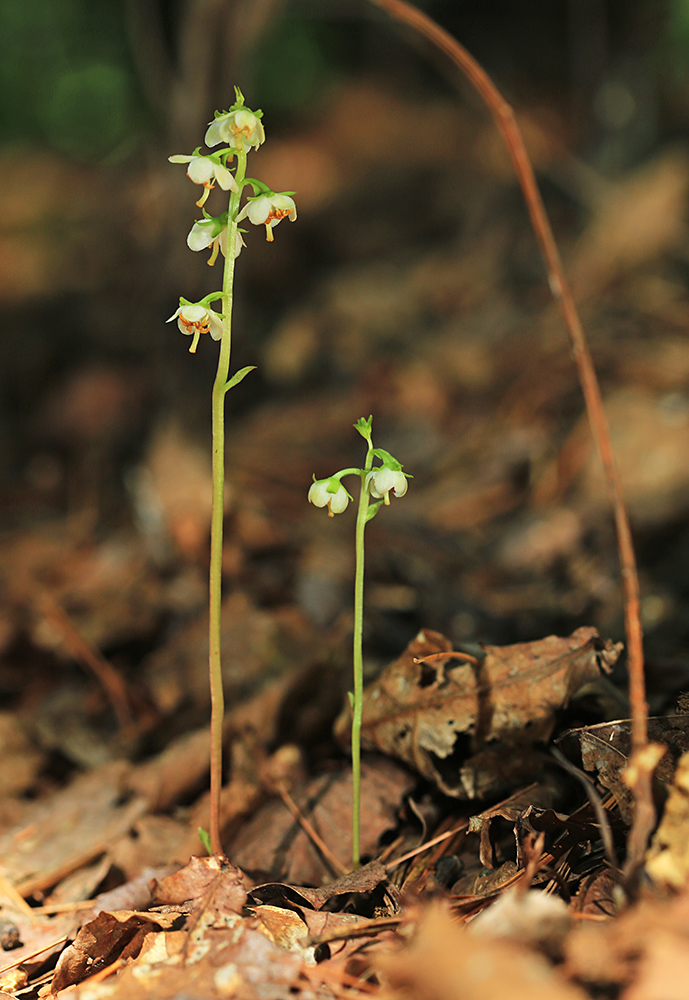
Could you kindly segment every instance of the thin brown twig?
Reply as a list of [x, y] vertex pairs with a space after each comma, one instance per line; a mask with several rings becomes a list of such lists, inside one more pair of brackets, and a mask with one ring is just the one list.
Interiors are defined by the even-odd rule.
[[331, 851], [314, 828], [312, 824], [308, 821], [290, 795], [283, 783], [279, 782], [276, 786], [276, 790], [289, 811], [302, 828], [318, 850], [333, 869], [341, 875], [347, 874], [348, 870]]
[[421, 657], [414, 657], [412, 662], [421, 664], [446, 659], [457, 659], [472, 664], [476, 666], [480, 666], [480, 661], [475, 657], [469, 654], [457, 651], [445, 651], [431, 654]]
[[467, 830], [468, 824], [468, 819], [450, 830], [443, 833], [385, 864], [386, 871], [389, 871], [410, 859], [463, 831]]
[[5, 962], [3, 959], [3, 973], [15, 968], [28, 962], [34, 958], [50, 950], [66, 943], [68, 936], [64, 935], [45, 945], [44, 945], [28, 954], [22, 954], [15, 962]]
[[593, 783], [585, 772], [578, 768], [566, 758], [564, 754], [556, 747], [551, 747], [550, 752], [564, 770], [575, 778], [582, 786], [592, 808], [600, 830], [601, 838], [607, 860], [613, 874], [619, 873], [619, 864], [614, 847], [614, 840], [607, 814], [600, 797]]
[[[633, 756], [640, 754], [648, 741], [648, 711], [645, 689], [643, 645], [637, 568], [628, 516], [610, 438], [609, 427], [593, 362], [534, 174], [513, 109], [504, 99], [484, 70], [462, 45], [429, 17], [404, 0], [370, 0], [396, 20], [409, 26], [429, 40], [457, 66], [475, 88], [491, 113], [504, 141], [523, 193], [533, 229], [546, 265], [551, 292], [559, 306], [569, 335], [578, 376], [584, 398], [589, 424], [601, 457], [616, 528], [623, 592], [628, 661], [629, 695], [631, 712]], [[648, 812], [649, 802], [641, 802], [642, 792], [640, 787], [636, 797], [635, 824], [639, 813]]]
[[633, 746], [636, 751], [647, 743], [647, 711], [643, 664], [643, 651], [638, 578], [630, 528], [597, 377], [583, 330], [534, 174], [513, 109], [504, 99], [484, 70], [462, 45], [429, 17], [404, 0], [370, 0], [394, 18], [410, 26], [427, 38], [462, 71], [478, 92], [493, 116], [506, 146], [523, 193], [532, 225], [546, 265], [551, 291], [561, 310], [569, 335], [591, 429], [601, 456], [616, 525], [625, 601], [625, 614], [628, 654]]
[[308, 936], [309, 945], [313, 946], [375, 935], [379, 934], [379, 931], [398, 927], [403, 921], [402, 915], [392, 917], [383, 917], [369, 920], [356, 924], [351, 924], [326, 931], [318, 935]]

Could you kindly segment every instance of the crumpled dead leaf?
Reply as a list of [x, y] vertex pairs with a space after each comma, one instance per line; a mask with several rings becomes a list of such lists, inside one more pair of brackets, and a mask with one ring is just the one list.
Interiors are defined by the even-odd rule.
[[398, 893], [394, 886], [387, 885], [388, 877], [386, 868], [380, 861], [374, 860], [345, 875], [319, 888], [289, 886], [281, 883], [266, 883], [250, 889], [249, 896], [250, 901], [292, 906], [296, 905], [307, 906], [319, 911], [327, 903], [339, 896], [355, 893], [369, 893], [385, 883], [387, 891], [398, 897]]
[[166, 914], [153, 914], [130, 911], [121, 911], [113, 913], [102, 912], [80, 929], [74, 941], [60, 955], [51, 984], [51, 993], [56, 994], [66, 987], [78, 982], [119, 958], [135, 957], [139, 952], [145, 935], [153, 928], [162, 930], [169, 928], [182, 919], [178, 913]]
[[[378, 680], [364, 691], [362, 746], [400, 758], [438, 786], [445, 794], [464, 799], [479, 798], [532, 775], [540, 766], [540, 754], [533, 748], [551, 735], [556, 711], [564, 707], [584, 684], [595, 680], [615, 663], [623, 646], [599, 639], [596, 629], [584, 626], [565, 639], [552, 635], [541, 640], [502, 647], [485, 646], [485, 659], [467, 663], [454, 660], [450, 642], [442, 634], [425, 629], [414, 638], [400, 658], [385, 669]], [[344, 742], [349, 734], [351, 711], [346, 709], [336, 723], [336, 735]]]
[[[584, 770], [597, 775], [599, 783], [613, 795], [625, 823], [631, 824], [633, 813], [633, 793], [622, 778], [630, 760], [632, 745], [630, 719], [612, 721], [567, 731], [557, 738], [556, 742], [568, 757], [578, 763], [580, 758]], [[689, 714], [679, 713], [672, 716], [652, 718], [648, 719], [648, 731], [649, 739], [666, 747], [667, 751], [654, 771], [654, 779], [669, 789], [675, 773], [675, 766], [681, 755], [689, 749]]]
[[227, 909], [239, 914], [244, 904], [247, 890], [245, 878], [242, 872], [217, 856], [209, 857], [192, 857], [185, 867], [169, 875], [156, 884], [152, 892], [152, 905], [176, 905], [202, 899], [213, 889], [216, 893], [221, 886]]
[[[531, 784], [519, 790], [508, 798], [475, 815], [470, 817], [467, 833], [479, 833], [479, 858], [484, 868], [491, 868], [496, 864], [491, 836], [491, 827], [495, 819], [500, 818], [514, 825], [527, 810], [535, 806], [544, 809], [554, 804], [555, 790], [545, 782]], [[519, 838], [517, 836], [517, 859], [521, 861], [519, 854], [520, 846]]]

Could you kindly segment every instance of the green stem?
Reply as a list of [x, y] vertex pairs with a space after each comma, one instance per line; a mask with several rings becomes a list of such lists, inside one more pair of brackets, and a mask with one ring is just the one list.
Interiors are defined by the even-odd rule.
[[373, 455], [373, 446], [369, 438], [367, 455], [361, 482], [359, 504], [356, 523], [355, 544], [354, 630], [353, 635], [353, 676], [354, 682], [352, 712], [353, 710], [351, 742], [353, 794], [352, 805], [352, 868], [357, 869], [360, 863], [360, 812], [361, 790], [361, 749], [360, 742], [363, 707], [363, 606], [364, 584], [364, 536], [369, 504], [369, 494], [366, 483], [367, 474], [372, 469]]
[[246, 151], [240, 150], [237, 154], [238, 163], [235, 177], [239, 189], [230, 195], [227, 237], [227, 253], [224, 266], [222, 294], [223, 328], [217, 372], [212, 391], [212, 496], [209, 586], [209, 674], [211, 701], [210, 747], [210, 842], [214, 854], [223, 854], [220, 836], [220, 802], [222, 782], [222, 736], [224, 712], [224, 698], [221, 661], [221, 618], [224, 486], [225, 475], [224, 464], [225, 446], [224, 413], [231, 354], [231, 329], [235, 257], [234, 252], [237, 229], [236, 219], [246, 167]]

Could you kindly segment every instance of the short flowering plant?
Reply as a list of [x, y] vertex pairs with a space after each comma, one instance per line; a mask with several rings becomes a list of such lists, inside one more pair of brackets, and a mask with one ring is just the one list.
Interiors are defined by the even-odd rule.
[[345, 476], [354, 476], [360, 479], [359, 503], [355, 536], [355, 552], [356, 556], [354, 600], [353, 669], [353, 690], [350, 694], [352, 713], [352, 730], [351, 743], [353, 786], [352, 825], [352, 860], [354, 869], [360, 864], [360, 743], [363, 706], [363, 650], [364, 534], [366, 525], [378, 512], [381, 506], [390, 505], [390, 495], [401, 497], [407, 492], [407, 480], [412, 477], [403, 472], [403, 467], [390, 453], [373, 445], [372, 434], [372, 417], [360, 418], [354, 426], [367, 443], [367, 452], [363, 468], [346, 468], [325, 479], [314, 480], [308, 492], [308, 501], [321, 508], [327, 507], [329, 517], [344, 512], [352, 498], [341, 482]]
[[[195, 354], [203, 334], [219, 342], [219, 361], [212, 396], [212, 499], [209, 586], [209, 670], [211, 698], [211, 755], [210, 836], [203, 834], [204, 842], [215, 855], [223, 854], [220, 833], [220, 794], [222, 779], [222, 728], [224, 705], [220, 652], [220, 623], [224, 493], [224, 410], [226, 393], [243, 379], [255, 366], [248, 366], [230, 375], [233, 290], [235, 261], [245, 244], [238, 223], [247, 217], [253, 225], [265, 225], [267, 240], [273, 241], [273, 229], [283, 218], [296, 219], [297, 211], [291, 192], [276, 193], [260, 181], [246, 177], [247, 155], [266, 140], [261, 112], [246, 108], [241, 90], [235, 88], [235, 102], [228, 111], [216, 113], [205, 134], [206, 146], [222, 148], [204, 154], [199, 146], [190, 155], [176, 154], [169, 157], [170, 162], [186, 164], [189, 179], [204, 189], [196, 205], [202, 209], [203, 218], [195, 222], [187, 237], [187, 244], [192, 251], [211, 250], [209, 264], [213, 265], [221, 253], [224, 260], [222, 288], [195, 302], [180, 298], [178, 307], [167, 322], [177, 321], [179, 331], [192, 338], [189, 351]], [[230, 196], [228, 208], [216, 215], [209, 214], [204, 206], [216, 185]], [[243, 207], [239, 207], [247, 185], [253, 191]], [[338, 509], [338, 498], [333, 497], [333, 508]]]

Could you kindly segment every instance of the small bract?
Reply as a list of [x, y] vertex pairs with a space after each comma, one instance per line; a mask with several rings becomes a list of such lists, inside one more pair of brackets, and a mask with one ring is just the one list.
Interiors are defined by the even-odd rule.
[[178, 328], [183, 334], [193, 336], [193, 340], [189, 349], [190, 353], [195, 353], [201, 335], [209, 333], [213, 340], [221, 340], [223, 329], [221, 317], [214, 311], [199, 303], [182, 304], [166, 322], [171, 322], [177, 318]]
[[267, 241], [273, 241], [272, 229], [284, 218], [288, 217], [291, 221], [295, 221], [297, 217], [297, 209], [294, 201], [289, 195], [282, 193], [267, 195], [263, 194], [255, 198], [249, 199], [237, 217], [238, 222], [248, 217], [249, 221], [255, 225], [265, 225]]
[[218, 115], [208, 127], [205, 137], [205, 144], [211, 147], [223, 142], [232, 148], [243, 149], [257, 148], [265, 141], [265, 133], [262, 121], [252, 112], [244, 107]]
[[321, 481], [315, 481], [311, 486], [308, 493], [308, 501], [319, 507], [328, 507], [328, 517], [346, 511], [350, 498], [344, 486], [336, 479], [326, 479]]
[[366, 486], [375, 499], [384, 499], [385, 506], [390, 504], [389, 494], [393, 493], [397, 498], [403, 496], [407, 491], [408, 486], [407, 479], [403, 472], [383, 466], [369, 473], [366, 479]]

